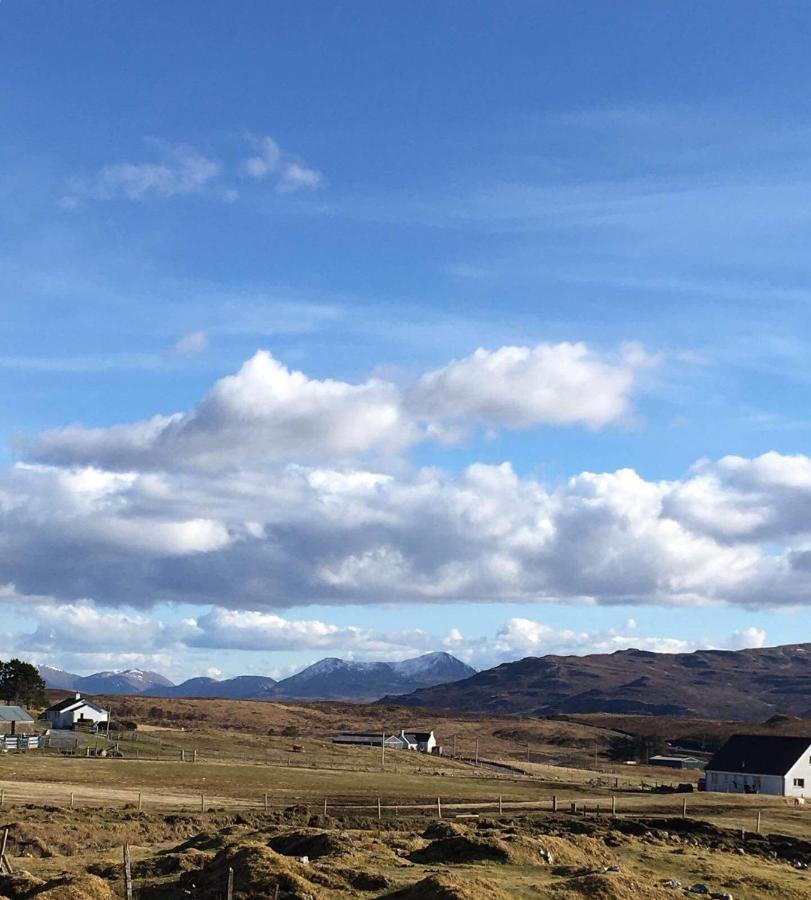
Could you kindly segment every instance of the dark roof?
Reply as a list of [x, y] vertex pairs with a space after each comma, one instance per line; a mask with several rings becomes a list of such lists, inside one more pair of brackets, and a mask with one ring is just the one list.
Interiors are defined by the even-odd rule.
[[754, 735], [738, 734], [730, 737], [724, 745], [713, 757], [708, 765], [707, 770], [745, 774], [766, 775], [785, 775], [797, 762], [811, 748], [811, 738], [803, 737], [772, 735]]
[[24, 710], [18, 706], [11, 705], [5, 706], [0, 706], [0, 721], [13, 722], [34, 722], [33, 718]]
[[74, 697], [65, 697], [65, 699], [60, 701], [52, 706], [49, 706], [46, 712], [61, 712], [74, 704], [80, 702]]
[[77, 699], [75, 696], [64, 699], [49, 707], [45, 712], [61, 712], [76, 706], [85, 705], [100, 712], [105, 712], [104, 708], [83, 697]]
[[76, 704], [82, 702], [74, 697], [70, 697], [62, 700], [51, 706], [47, 709], [47, 712], [60, 712]]

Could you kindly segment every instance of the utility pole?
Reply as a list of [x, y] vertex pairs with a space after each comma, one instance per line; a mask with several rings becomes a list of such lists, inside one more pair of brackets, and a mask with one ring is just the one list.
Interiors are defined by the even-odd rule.
[[475, 765], [478, 766], [479, 762], [479, 741], [477, 737], [476, 741], [475, 750]]
[[457, 759], [456, 746], [456, 741], [457, 737], [456, 733], [454, 733], [453, 738], [453, 749], [452, 753], [453, 759]]
[[385, 733], [384, 731], [382, 737], [381, 764], [381, 768], [384, 769], [385, 767], [385, 759], [386, 737]]

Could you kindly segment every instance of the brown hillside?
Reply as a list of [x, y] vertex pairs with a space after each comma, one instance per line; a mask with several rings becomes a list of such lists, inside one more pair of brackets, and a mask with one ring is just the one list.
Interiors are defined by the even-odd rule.
[[730, 651], [712, 650], [681, 654], [663, 654], [631, 649], [603, 655], [529, 658], [507, 663], [452, 684], [422, 689], [400, 697], [386, 697], [384, 702], [420, 707], [441, 707], [467, 711], [535, 715], [599, 713], [632, 714], [760, 721], [777, 714], [811, 717], [811, 643], [770, 648]]

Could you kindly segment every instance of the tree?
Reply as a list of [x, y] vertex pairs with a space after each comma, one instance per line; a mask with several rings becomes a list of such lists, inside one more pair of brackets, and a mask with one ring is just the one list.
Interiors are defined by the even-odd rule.
[[652, 756], [666, 751], [667, 745], [663, 738], [651, 735], [627, 735], [612, 739], [609, 754], [611, 759], [621, 761], [634, 761], [646, 764]]
[[12, 703], [27, 706], [41, 706], [46, 704], [45, 693], [46, 686], [36, 667], [18, 659], [13, 659], [7, 662], [0, 662], [0, 698], [8, 704]]

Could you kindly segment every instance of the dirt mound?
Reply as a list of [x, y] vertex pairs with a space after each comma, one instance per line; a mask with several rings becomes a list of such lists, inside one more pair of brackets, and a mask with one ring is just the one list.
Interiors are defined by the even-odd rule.
[[362, 891], [381, 891], [391, 886], [391, 880], [380, 872], [370, 872], [344, 866], [333, 866], [329, 868], [330, 874], [339, 878], [352, 888]]
[[490, 900], [508, 900], [509, 895], [503, 892], [493, 883], [484, 879], [467, 877], [463, 879], [449, 873], [433, 874], [406, 889], [385, 896], [391, 900], [441, 900], [482, 900], [486, 898]]
[[69, 879], [58, 885], [35, 894], [36, 900], [117, 900], [117, 896], [108, 883], [93, 875], [86, 875]]
[[548, 835], [533, 841], [538, 845], [539, 849], [551, 864], [558, 866], [582, 867], [611, 864], [615, 861], [603, 842], [591, 837], [576, 835], [570, 838]]
[[430, 840], [441, 838], [451, 837], [466, 833], [466, 829], [462, 826], [453, 823], [443, 822], [436, 822], [431, 824], [422, 832], [422, 836]]
[[197, 900], [221, 900], [226, 890], [229, 867], [234, 871], [234, 899], [239, 900], [278, 896], [279, 900], [320, 900], [323, 894], [311, 880], [307, 865], [295, 862], [260, 843], [249, 842], [223, 848], [201, 871], [185, 873], [180, 880], [181, 888], [192, 891]]
[[422, 864], [488, 862], [508, 863], [514, 858], [510, 847], [504, 842], [496, 838], [483, 838], [471, 835], [453, 835], [455, 836], [436, 839], [425, 847], [411, 852], [410, 861]]
[[[163, 876], [178, 873], [201, 871], [214, 857], [214, 853], [191, 848], [187, 850], [160, 853], [152, 857], [135, 862], [132, 866], [133, 877], [140, 879]], [[118, 868], [111, 867], [106, 870], [97, 872], [101, 877], [114, 878], [118, 874]]]
[[44, 881], [23, 870], [18, 870], [12, 875], [0, 875], [0, 896], [6, 896], [14, 898], [19, 897], [23, 897], [34, 894], [37, 890], [41, 890], [45, 883]]
[[651, 884], [644, 884], [632, 876], [622, 873], [608, 873], [604, 874], [592, 874], [568, 879], [564, 882], [550, 888], [550, 894], [561, 900], [580, 900], [585, 897], [594, 900], [673, 900], [674, 892]]
[[351, 852], [351, 842], [348, 834], [344, 832], [295, 830], [275, 836], [267, 844], [278, 853], [287, 856], [301, 857], [306, 856], [310, 859], [316, 859], [327, 856], [335, 856]]

